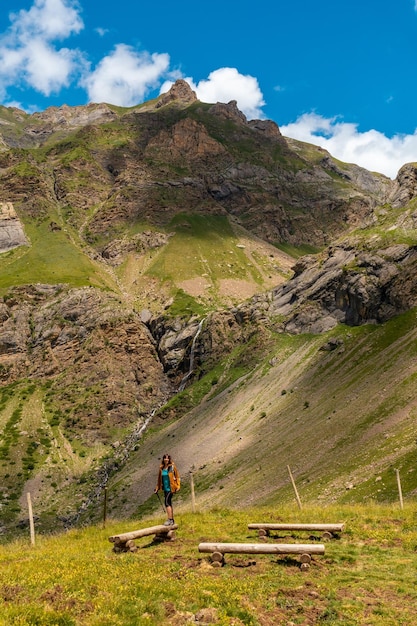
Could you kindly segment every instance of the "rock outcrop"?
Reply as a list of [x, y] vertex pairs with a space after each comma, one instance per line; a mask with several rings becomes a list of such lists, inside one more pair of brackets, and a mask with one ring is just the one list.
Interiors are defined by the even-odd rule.
[[359, 251], [348, 245], [331, 246], [324, 254], [314, 257], [304, 257], [295, 265], [293, 278], [270, 293], [257, 296], [249, 302], [239, 306], [238, 310], [247, 319], [260, 320], [267, 325], [277, 318], [276, 328], [293, 334], [306, 333], [316, 334], [328, 331], [339, 323], [355, 326], [367, 323], [383, 323], [417, 305], [417, 246], [399, 244], [371, 252]]
[[[66, 416], [64, 426], [72, 430], [87, 443], [94, 441], [108, 441], [111, 428], [127, 428], [144, 419], [171, 395], [173, 388], [163, 370], [154, 341], [140, 317], [114, 297], [95, 289], [69, 289], [62, 285], [35, 285], [13, 289], [0, 305], [0, 371], [4, 382], [10, 382], [26, 377], [44, 384], [50, 380], [54, 399], [48, 410]], [[77, 388], [78, 401], [68, 390]]]
[[28, 241], [25, 235], [22, 224], [17, 215], [11, 202], [0, 202], [0, 253], [24, 245], [28, 245]]
[[182, 79], [178, 79], [172, 86], [165, 94], [161, 95], [156, 104], [156, 108], [160, 108], [165, 106], [174, 102], [178, 103], [182, 105], [188, 105], [194, 103], [197, 99], [196, 93], [191, 89], [189, 85], [186, 81]]
[[410, 163], [404, 165], [399, 171], [396, 179], [394, 188], [391, 193], [390, 197], [390, 201], [395, 208], [404, 206], [412, 199], [417, 196], [417, 163]]

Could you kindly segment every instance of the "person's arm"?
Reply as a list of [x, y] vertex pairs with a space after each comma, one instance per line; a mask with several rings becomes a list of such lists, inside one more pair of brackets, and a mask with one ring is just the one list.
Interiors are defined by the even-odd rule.
[[159, 469], [157, 482], [157, 486], [155, 487], [154, 492], [157, 493], [162, 487], [162, 474], [161, 469]]

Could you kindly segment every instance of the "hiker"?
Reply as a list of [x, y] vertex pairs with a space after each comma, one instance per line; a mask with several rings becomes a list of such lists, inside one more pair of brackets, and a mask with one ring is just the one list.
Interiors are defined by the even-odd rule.
[[173, 494], [177, 492], [180, 488], [180, 477], [177, 469], [169, 454], [164, 454], [159, 468], [157, 485], [154, 491], [156, 493], [162, 489], [164, 493], [164, 499], [165, 507], [168, 518], [164, 525], [169, 526], [173, 525], [174, 523], [172, 500]]

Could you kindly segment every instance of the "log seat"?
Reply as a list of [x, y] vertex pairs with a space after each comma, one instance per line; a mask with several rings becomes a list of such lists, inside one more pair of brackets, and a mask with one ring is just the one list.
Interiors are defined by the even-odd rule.
[[326, 540], [337, 537], [343, 532], [345, 524], [343, 523], [252, 523], [248, 525], [248, 529], [254, 529], [258, 530], [258, 535], [260, 539], [264, 539], [270, 535], [271, 531], [297, 531], [320, 532], [323, 540]]
[[173, 541], [175, 538], [175, 531], [179, 526], [175, 524], [170, 526], [160, 525], [154, 526], [120, 534], [109, 537], [109, 542], [114, 543], [113, 552], [136, 552], [138, 548], [135, 544], [135, 539], [147, 536], [154, 535], [154, 541]]
[[311, 561], [311, 554], [324, 554], [326, 547], [322, 544], [282, 544], [284, 543], [270, 544], [232, 543], [200, 543], [198, 547], [199, 552], [211, 553], [211, 561], [213, 566], [218, 567], [224, 564], [224, 553], [265, 554], [295, 554], [300, 555], [300, 560], [302, 564], [302, 569], [307, 569]]

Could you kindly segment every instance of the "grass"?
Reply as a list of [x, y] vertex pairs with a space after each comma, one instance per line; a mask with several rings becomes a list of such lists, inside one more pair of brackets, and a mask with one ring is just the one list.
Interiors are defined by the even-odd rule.
[[[263, 280], [260, 274], [249, 261], [243, 250], [237, 246], [239, 240], [234, 234], [226, 216], [190, 215], [180, 214], [175, 217], [170, 225], [170, 229], [175, 231], [175, 234], [158, 254], [151, 264], [146, 274], [163, 282], [177, 284], [181, 281], [192, 280], [204, 276], [208, 285], [207, 294], [215, 299], [219, 287], [219, 283], [222, 279], [245, 280], [254, 282], [261, 288]], [[177, 306], [175, 314], [179, 314]], [[189, 301], [186, 308], [189, 308]]]
[[12, 286], [35, 283], [47, 283], [51, 284], [66, 283], [76, 287], [90, 285], [109, 288], [112, 282], [96, 264], [73, 243], [65, 230], [51, 231], [47, 222], [37, 224], [29, 223], [25, 224], [26, 233], [31, 243], [29, 247], [23, 246], [2, 255], [0, 261], [0, 292]]
[[301, 245], [297, 246], [287, 243], [277, 243], [276, 247], [290, 256], [297, 259], [305, 255], [314, 254], [319, 253], [319, 248], [306, 244]]
[[[201, 512], [177, 511], [176, 520], [179, 525], [175, 542], [153, 543], [151, 536], [136, 540], [137, 553], [114, 554], [108, 536], [160, 523], [161, 517], [125, 520], [108, 520], [105, 528], [99, 525], [52, 536], [36, 536], [36, 545], [30, 546], [29, 537], [0, 547], [0, 625], [129, 626], [183, 624], [199, 622], [236, 626], [242, 624], [256, 626], [299, 624], [328, 624], [344, 626], [392, 626], [414, 624], [414, 609], [417, 599], [415, 576], [417, 565], [417, 505], [408, 503], [403, 510], [395, 506], [368, 505], [316, 507], [311, 505], [296, 511], [292, 505], [275, 509], [265, 507], [245, 510], [217, 509]], [[247, 529], [247, 523], [261, 521], [346, 522], [345, 532], [338, 538], [325, 543], [325, 555], [314, 557], [309, 571], [301, 571], [297, 557], [247, 554], [226, 555], [226, 564], [221, 568], [211, 568], [209, 554], [198, 553], [198, 544], [203, 541], [258, 542], [254, 532]], [[274, 536], [267, 541], [310, 543], [319, 540], [299, 533], [290, 537]]]

